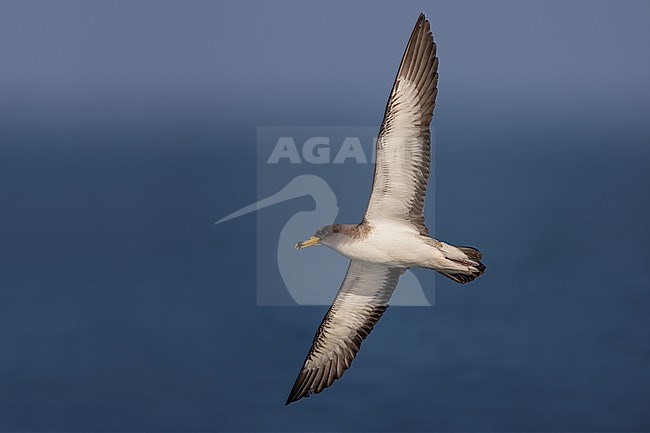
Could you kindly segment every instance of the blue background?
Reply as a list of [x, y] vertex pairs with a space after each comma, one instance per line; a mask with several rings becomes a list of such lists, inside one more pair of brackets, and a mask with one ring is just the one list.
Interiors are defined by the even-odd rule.
[[[0, 431], [477, 431], [650, 431], [650, 254], [649, 241], [650, 93], [650, 2], [549, 1], [545, 2], [329, 2], [1, 1], [0, 6]], [[488, 272], [474, 283], [463, 287], [432, 274], [418, 274], [436, 281], [436, 308], [392, 308], [386, 313], [345, 378], [322, 394], [284, 408], [284, 402], [325, 308], [261, 308], [255, 306], [255, 214], [215, 227], [213, 221], [255, 200], [255, 142], [257, 125], [378, 125], [405, 41], [420, 11], [427, 13], [440, 49], [440, 90], [435, 117], [436, 233], [450, 243], [475, 245], [484, 252]], [[366, 203], [356, 195], [339, 197], [342, 220], [358, 220]], [[289, 215], [310, 204], [298, 199], [278, 207]], [[349, 182], [370, 182], [365, 170]]]

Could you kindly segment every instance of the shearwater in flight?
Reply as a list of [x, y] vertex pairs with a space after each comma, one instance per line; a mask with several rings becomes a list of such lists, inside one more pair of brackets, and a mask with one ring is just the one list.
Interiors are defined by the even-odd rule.
[[296, 249], [317, 245], [327, 246], [350, 259], [349, 267], [335, 300], [316, 333], [309, 352], [287, 400], [287, 404], [322, 391], [342, 376], [353, 360], [361, 345], [388, 306], [389, 301], [400, 277], [408, 268], [417, 267], [432, 269], [459, 283], [467, 283], [481, 275], [486, 268], [481, 262], [481, 253], [474, 248], [453, 246], [430, 237], [423, 216], [427, 181], [430, 170], [430, 124], [436, 99], [438, 79], [436, 49], [428, 21], [422, 13], [418, 19], [407, 45], [388, 101], [376, 145], [376, 163], [372, 189], [366, 212], [360, 224], [333, 224], [318, 229], [312, 237], [296, 244]]

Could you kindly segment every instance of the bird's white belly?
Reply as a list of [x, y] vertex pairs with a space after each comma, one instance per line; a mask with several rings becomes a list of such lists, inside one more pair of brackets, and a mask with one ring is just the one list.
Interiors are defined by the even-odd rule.
[[374, 228], [367, 236], [356, 241], [342, 244], [335, 249], [348, 258], [399, 267], [427, 267], [440, 256], [440, 259], [444, 258], [440, 252], [416, 232], [399, 227], [389, 227]]

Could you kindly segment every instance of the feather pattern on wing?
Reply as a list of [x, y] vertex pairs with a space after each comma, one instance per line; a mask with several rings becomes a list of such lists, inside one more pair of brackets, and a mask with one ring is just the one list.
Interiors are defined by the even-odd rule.
[[424, 235], [428, 235], [423, 213], [427, 182], [430, 171], [430, 126], [437, 93], [438, 70], [438, 59], [436, 55], [436, 45], [431, 34], [429, 22], [425, 19], [424, 15], [420, 15], [406, 48], [388, 102], [376, 146], [376, 163], [372, 191], [364, 220], [374, 225], [386, 221], [408, 224]]
[[356, 355], [362, 342], [369, 334], [388, 306], [388, 302], [397, 285], [399, 278], [406, 269], [400, 268], [392, 268], [379, 264], [375, 264], [352, 260], [342, 285], [330, 309], [324, 318], [316, 334], [306, 359], [287, 400], [287, 404], [308, 396], [312, 393], [319, 393], [341, 377]]

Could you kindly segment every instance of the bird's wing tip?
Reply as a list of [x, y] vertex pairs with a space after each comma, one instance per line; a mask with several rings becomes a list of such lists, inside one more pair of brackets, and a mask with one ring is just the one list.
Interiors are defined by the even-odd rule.
[[287, 406], [292, 403], [296, 402], [305, 396], [299, 394], [295, 394], [292, 392], [287, 399], [285, 406]]

